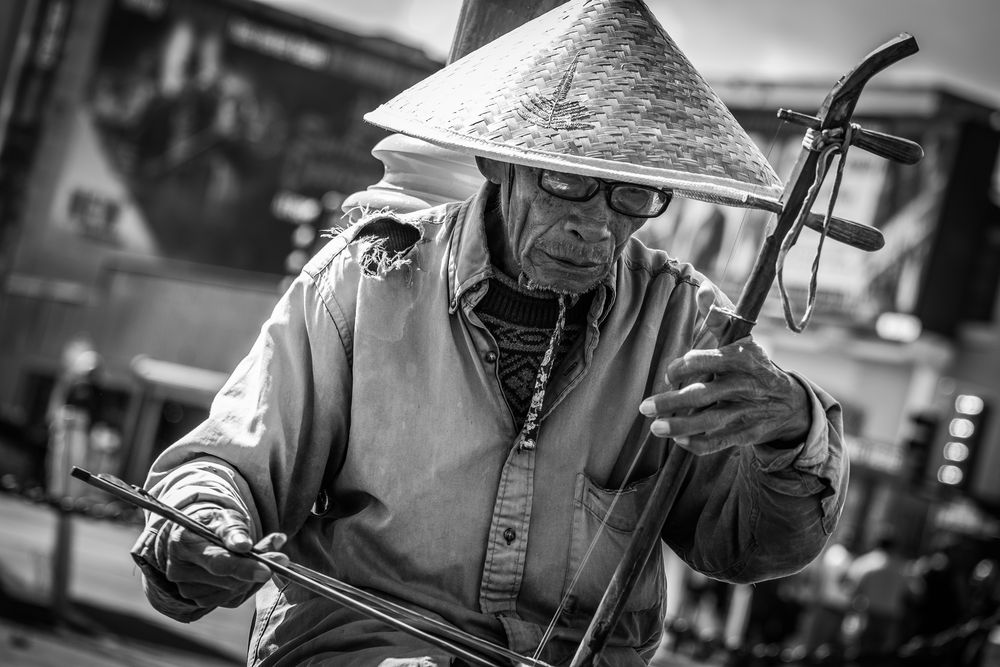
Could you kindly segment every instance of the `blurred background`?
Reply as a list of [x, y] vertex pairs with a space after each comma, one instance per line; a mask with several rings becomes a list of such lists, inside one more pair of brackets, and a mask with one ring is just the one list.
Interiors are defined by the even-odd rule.
[[[0, 635], [4, 664], [201, 665], [243, 663], [251, 609], [219, 610], [189, 627], [176, 624], [149, 609], [128, 552], [142, 519], [137, 512], [67, 478], [72, 464], [140, 484], [153, 457], [205, 416], [210, 400], [249, 346], [286, 282], [359, 206], [410, 208], [466, 196], [479, 180], [470, 162], [364, 124], [361, 115], [465, 52], [559, 2], [369, 0], [365, 3], [289, 0], [5, 0], [0, 6]], [[855, 122], [921, 143], [926, 155], [919, 164], [902, 166], [854, 149], [846, 162], [836, 215], [879, 229], [886, 247], [870, 254], [830, 241], [824, 245], [813, 321], [803, 335], [788, 333], [775, 297], [754, 332], [781, 365], [801, 371], [843, 401], [852, 474], [844, 517], [826, 552], [802, 574], [750, 587], [725, 585], [696, 575], [668, 553], [670, 593], [665, 639], [656, 664], [905, 664], [1000, 665], [1000, 320], [1000, 112], [999, 4], [992, 0], [843, 0], [839, 2], [649, 0], [653, 12], [785, 178], [800, 151], [802, 129], [777, 120], [779, 107], [814, 115], [832, 84], [874, 48], [903, 31], [913, 32], [922, 51], [877, 76], [861, 96]], [[766, 214], [679, 200], [640, 232], [643, 241], [694, 263], [736, 298], [769, 220]], [[800, 313], [805, 304], [818, 234], [805, 230], [785, 267], [785, 283]]]

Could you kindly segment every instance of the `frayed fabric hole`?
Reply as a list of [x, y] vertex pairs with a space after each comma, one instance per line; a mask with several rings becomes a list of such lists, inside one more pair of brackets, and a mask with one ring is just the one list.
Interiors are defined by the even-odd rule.
[[[420, 228], [401, 221], [393, 215], [386, 215], [358, 223], [358, 231], [353, 241], [358, 250], [359, 263], [365, 275], [371, 278], [380, 279], [393, 272], [410, 265], [410, 259], [406, 256], [422, 236]], [[405, 277], [410, 278], [409, 269]]]
[[359, 240], [360, 262], [365, 275], [375, 278], [381, 278], [391, 272], [409, 264], [409, 259], [403, 257], [404, 252], [392, 251], [388, 249], [388, 239], [372, 236]]

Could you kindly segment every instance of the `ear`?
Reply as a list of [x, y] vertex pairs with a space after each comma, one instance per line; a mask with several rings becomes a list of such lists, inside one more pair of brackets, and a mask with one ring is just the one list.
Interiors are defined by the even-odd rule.
[[486, 179], [497, 185], [501, 184], [504, 176], [507, 172], [507, 164], [488, 158], [477, 156], [475, 158], [478, 169]]

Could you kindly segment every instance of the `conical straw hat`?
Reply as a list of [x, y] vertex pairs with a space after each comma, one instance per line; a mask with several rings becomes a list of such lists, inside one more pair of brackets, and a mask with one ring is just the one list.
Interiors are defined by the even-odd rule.
[[752, 140], [640, 0], [573, 0], [527, 23], [435, 73], [364, 116], [375, 125], [465, 153], [520, 164], [674, 189], [676, 195], [738, 206], [754, 206], [779, 200], [782, 189], [780, 180]]

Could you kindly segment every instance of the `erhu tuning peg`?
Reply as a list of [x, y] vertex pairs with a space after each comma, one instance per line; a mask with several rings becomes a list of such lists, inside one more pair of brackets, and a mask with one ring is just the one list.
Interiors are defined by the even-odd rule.
[[[896, 162], [909, 165], [915, 164], [923, 158], [924, 152], [921, 146], [913, 141], [881, 132], [870, 130], [855, 126], [851, 136], [851, 143], [871, 153]], [[780, 119], [816, 130], [820, 129], [820, 120], [816, 117], [785, 109], [780, 109], [777, 114]]]

